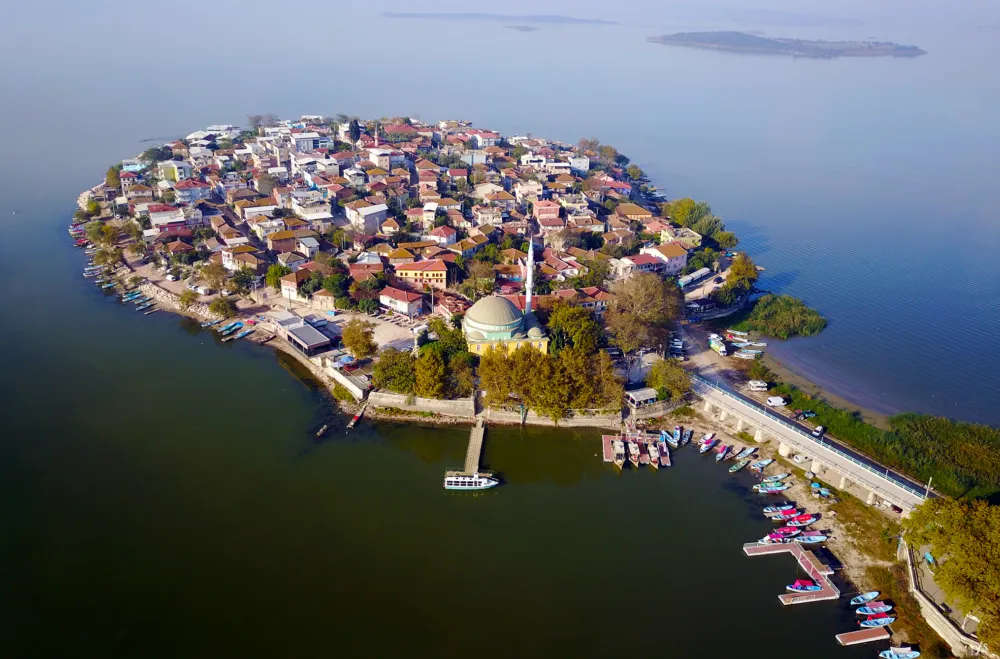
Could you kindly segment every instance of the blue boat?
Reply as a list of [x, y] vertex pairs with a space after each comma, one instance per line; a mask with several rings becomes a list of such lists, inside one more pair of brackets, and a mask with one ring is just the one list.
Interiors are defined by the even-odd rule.
[[857, 609], [856, 613], [860, 615], [872, 615], [881, 613], [885, 613], [892, 610], [893, 606], [880, 601], [876, 601], [861, 607]]
[[699, 449], [699, 453], [703, 454], [707, 452], [713, 448], [718, 442], [718, 440], [712, 439], [703, 440], [703, 442]]
[[136, 306], [143, 304], [152, 300], [152, 298], [148, 296], [142, 296], [131, 300]]
[[234, 341], [245, 337], [254, 332], [254, 328], [250, 328], [240, 332], [233, 337]]
[[907, 646], [901, 646], [888, 649], [879, 653], [879, 657], [883, 659], [915, 659], [920, 656], [920, 652], [914, 650]]
[[211, 327], [221, 321], [219, 320], [214, 320], [210, 321], [205, 321], [201, 323], [201, 328], [206, 328]]
[[775, 461], [772, 459], [765, 459], [754, 463], [750, 467], [751, 471], [753, 471], [757, 473], [761, 473], [767, 466]]
[[101, 285], [101, 289], [107, 289], [112, 287], [115, 286], [115, 282], [109, 282]]
[[735, 457], [735, 459], [740, 460], [745, 459], [743, 458], [748, 458], [756, 451], [756, 447], [746, 447], [739, 452]]
[[217, 329], [221, 333], [231, 329], [236, 326], [237, 321], [233, 321]]
[[682, 430], [681, 426], [677, 425], [673, 428], [672, 436], [673, 440], [678, 444], [680, 443], [682, 436]]
[[859, 595], [853, 598], [850, 602], [851, 606], [856, 606], [864, 604], [873, 600], [877, 598], [880, 593], [877, 591], [871, 591]]
[[860, 626], [866, 628], [874, 628], [887, 626], [895, 621], [895, 616], [888, 616], [886, 617], [870, 617], [860, 623]]
[[155, 303], [152, 302], [147, 302], [145, 303], [140, 305], [136, 307], [136, 311], [142, 311], [150, 307]]
[[668, 444], [675, 449], [679, 447], [679, 443], [674, 439], [673, 435], [665, 430], [661, 429], [660, 432], [660, 439]]
[[682, 445], [689, 444], [693, 436], [693, 429], [687, 429], [684, 433], [681, 442]]
[[798, 579], [793, 584], [786, 586], [786, 590], [793, 592], [814, 592], [822, 590], [822, 586], [816, 585], [814, 581], [803, 579]]
[[121, 298], [123, 302], [127, 301], [131, 301], [143, 295], [142, 291], [135, 291], [123, 294]]
[[243, 326], [242, 322], [237, 321], [236, 323], [230, 324], [232, 325], [229, 329], [225, 329], [221, 332], [222, 336], [227, 336], [233, 333], [239, 329]]

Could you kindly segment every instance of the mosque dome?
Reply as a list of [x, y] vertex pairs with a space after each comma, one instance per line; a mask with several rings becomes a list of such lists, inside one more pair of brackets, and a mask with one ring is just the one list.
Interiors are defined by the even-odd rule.
[[512, 330], [519, 329], [523, 318], [519, 309], [511, 302], [503, 297], [493, 296], [480, 299], [466, 312], [465, 320], [469, 322], [470, 327], [475, 329]]

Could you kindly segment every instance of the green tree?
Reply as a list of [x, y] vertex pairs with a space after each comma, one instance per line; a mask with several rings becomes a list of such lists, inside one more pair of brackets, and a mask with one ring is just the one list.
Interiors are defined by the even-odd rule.
[[367, 314], [371, 314], [377, 312], [379, 308], [379, 304], [374, 298], [367, 298], [359, 301], [358, 306], [359, 311]]
[[903, 521], [904, 537], [911, 547], [921, 551], [928, 546], [937, 563], [933, 581], [944, 591], [949, 603], [955, 604], [979, 619], [977, 634], [984, 644], [994, 650], [1000, 648], [1000, 506], [994, 506], [982, 501], [968, 502], [936, 497], [920, 505]]
[[669, 399], [674, 402], [680, 402], [691, 389], [691, 383], [690, 374], [680, 366], [680, 363], [673, 359], [664, 359], [654, 363], [650, 368], [646, 381], [647, 385], [657, 390], [659, 399]]
[[703, 216], [690, 225], [691, 230], [709, 239], [713, 239], [719, 233], [725, 230], [725, 225], [720, 217], [709, 214]]
[[352, 143], [356, 143], [360, 139], [361, 133], [361, 128], [359, 123], [356, 118], [350, 121], [349, 128], [349, 136]]
[[351, 319], [343, 328], [342, 340], [344, 345], [356, 359], [364, 359], [375, 354], [378, 346], [374, 339], [374, 323], [357, 319]]
[[90, 216], [96, 216], [100, 215], [101, 211], [101, 207], [98, 201], [92, 199], [86, 203], [86, 213]]
[[207, 283], [209, 287], [217, 291], [222, 290], [228, 275], [228, 271], [221, 264], [217, 263], [209, 262], [202, 267], [199, 274], [202, 279]]
[[572, 306], [563, 302], [558, 302], [551, 310], [547, 326], [553, 336], [562, 336], [565, 344], [576, 348], [586, 355], [595, 353], [601, 340], [602, 332], [600, 325], [594, 320], [589, 310], [582, 307]]
[[727, 281], [749, 290], [758, 279], [758, 272], [754, 263], [745, 253], [740, 253], [732, 260], [727, 278]]
[[408, 395], [414, 393], [415, 381], [415, 359], [409, 351], [401, 351], [394, 348], [388, 348], [379, 353], [379, 357], [373, 368], [372, 383], [377, 388]]
[[448, 361], [448, 381], [446, 389], [448, 397], [459, 398], [471, 396], [474, 392], [475, 384], [475, 377], [471, 362], [471, 355], [467, 352], [452, 356]]
[[232, 278], [233, 283], [237, 292], [244, 295], [250, 292], [254, 280], [256, 276], [253, 270], [244, 266], [237, 270], [234, 274]]
[[624, 393], [624, 381], [618, 373], [609, 355], [602, 350], [596, 356], [593, 363], [594, 370], [593, 375], [596, 387], [596, 397], [598, 405], [606, 409], [621, 409]]
[[215, 314], [227, 318], [234, 316], [237, 312], [237, 308], [233, 301], [225, 297], [218, 297], [210, 303], [209, 310]]
[[118, 189], [121, 185], [119, 170], [118, 166], [112, 166], [107, 170], [105, 182], [107, 186], [113, 189]]
[[95, 244], [100, 244], [103, 240], [103, 233], [102, 231], [103, 223], [97, 220], [92, 220], [84, 226], [86, 236], [89, 241]]
[[509, 360], [505, 350], [492, 346], [481, 356], [478, 371], [480, 387], [484, 392], [483, 403], [494, 410], [510, 403], [510, 395], [512, 391], [512, 378], [509, 366]]
[[444, 361], [441, 355], [435, 351], [427, 351], [416, 360], [415, 371], [415, 392], [417, 396], [428, 398], [440, 398], [444, 396], [446, 381], [446, 370]]
[[442, 352], [446, 359], [451, 360], [454, 355], [466, 352], [467, 346], [463, 332], [458, 325], [451, 327], [441, 317], [434, 317], [428, 323], [428, 330], [437, 337], [435, 343], [440, 344], [442, 348]]
[[101, 228], [101, 234], [99, 242], [106, 246], [110, 247], [116, 245], [120, 237], [121, 231], [119, 227], [112, 224], [105, 223]]
[[718, 231], [713, 237], [718, 246], [723, 249], [733, 249], [738, 245], [739, 241], [735, 233], [728, 231]]
[[760, 380], [766, 382], [770, 382], [774, 375], [762, 361], [756, 360], [751, 362], [750, 366], [747, 370], [747, 376], [751, 379]]
[[593, 355], [575, 347], [567, 347], [559, 352], [557, 359], [559, 369], [562, 377], [561, 384], [566, 390], [566, 394], [569, 407], [575, 409], [588, 409], [599, 404], [598, 393], [598, 384], [594, 377]]
[[265, 279], [267, 285], [276, 290], [280, 290], [281, 283], [280, 281], [282, 277], [291, 273], [293, 271], [288, 267], [281, 264], [272, 264], [268, 269]]
[[[569, 387], [559, 362], [555, 359], [537, 352], [533, 349], [527, 348], [538, 356], [532, 360], [532, 379], [524, 398], [526, 405], [539, 414], [546, 416], [556, 422], [566, 417], [570, 404], [571, 396]], [[523, 349], [523, 347], [518, 349], [515, 353]]]
[[644, 175], [644, 171], [635, 164], [631, 164], [626, 168], [626, 172], [631, 179], [636, 180], [641, 179]]
[[182, 309], [186, 310], [198, 301], [198, 295], [196, 292], [189, 289], [185, 289], [180, 293], [178, 300], [179, 304]]
[[690, 198], [681, 198], [664, 205], [664, 210], [671, 220], [684, 227], [690, 227], [703, 217], [711, 213], [711, 207], [705, 202], [696, 202]]

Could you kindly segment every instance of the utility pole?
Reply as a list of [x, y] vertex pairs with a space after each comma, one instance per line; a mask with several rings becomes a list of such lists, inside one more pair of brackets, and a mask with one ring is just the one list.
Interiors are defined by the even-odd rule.
[[931, 484], [933, 477], [931, 476], [928, 481], [925, 492], [924, 501], [928, 498], [931, 485]]

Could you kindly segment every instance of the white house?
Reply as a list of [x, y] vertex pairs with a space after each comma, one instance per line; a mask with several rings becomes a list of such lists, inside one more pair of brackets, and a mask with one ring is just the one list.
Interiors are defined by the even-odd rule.
[[586, 174], [590, 168], [590, 161], [589, 157], [581, 155], [570, 156], [568, 160], [571, 171], [576, 174]]
[[640, 250], [640, 254], [649, 255], [658, 259], [664, 263], [662, 271], [666, 276], [679, 274], [686, 266], [688, 253], [686, 248], [677, 243], [671, 242], [664, 245], [660, 245], [645, 247]]
[[457, 236], [458, 232], [450, 226], [444, 225], [434, 229], [426, 236], [427, 240], [431, 240], [436, 242], [442, 247], [454, 244], [457, 240]]
[[295, 251], [311, 260], [319, 250], [319, 242], [314, 237], [305, 237], [298, 239]]
[[386, 219], [388, 208], [386, 204], [379, 204], [375, 205], [369, 205], [355, 208], [345, 207], [347, 217], [353, 228], [357, 231], [365, 235], [373, 235], [377, 234], [382, 224]]
[[192, 179], [186, 179], [177, 182], [174, 186], [175, 201], [178, 203], [188, 204], [192, 204], [200, 200], [210, 198], [212, 191], [212, 186], [208, 183], [203, 181]]
[[391, 286], [387, 286], [379, 293], [379, 301], [381, 305], [401, 314], [411, 317], [420, 315], [423, 310], [423, 295], [415, 292], [399, 289]]

